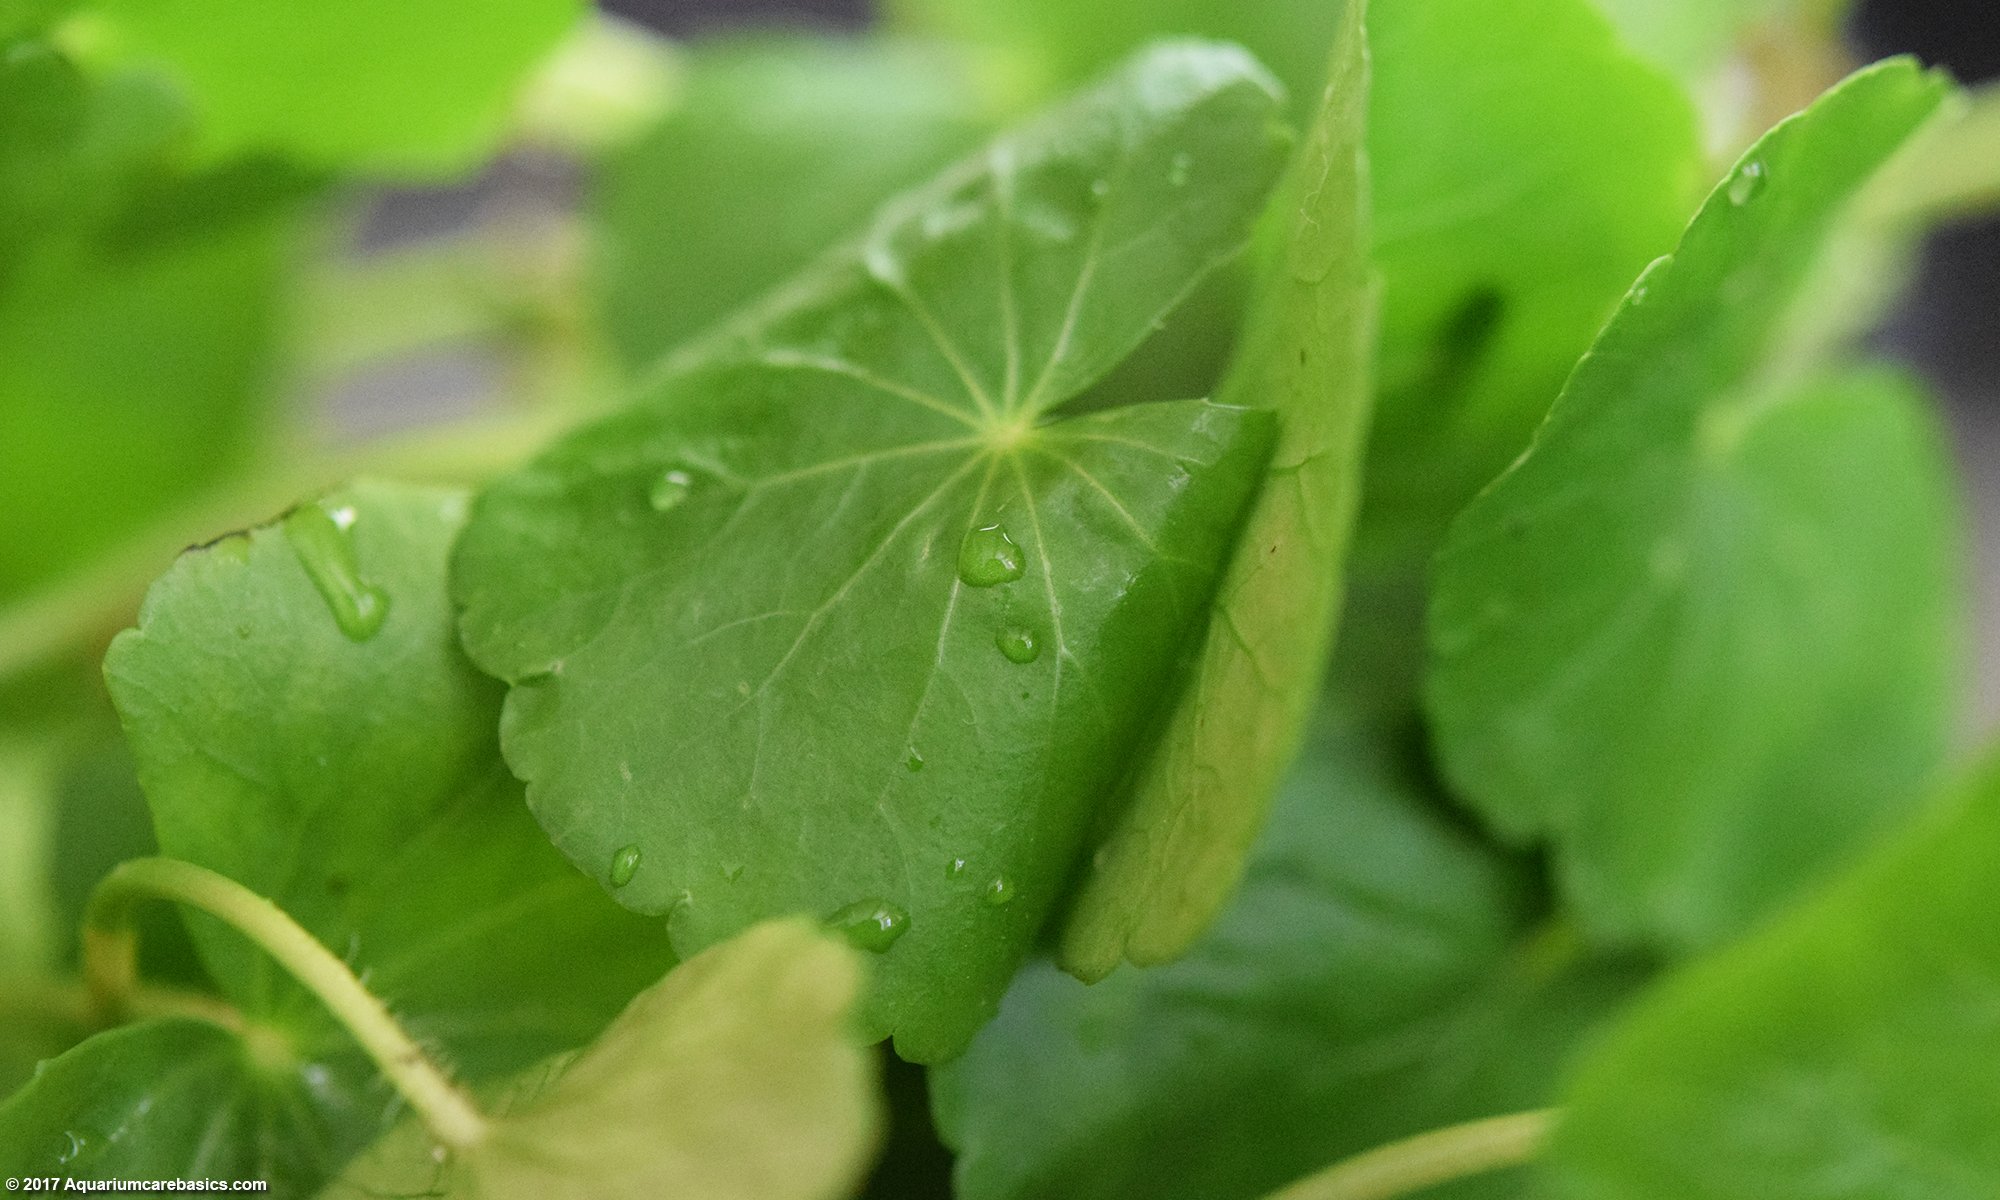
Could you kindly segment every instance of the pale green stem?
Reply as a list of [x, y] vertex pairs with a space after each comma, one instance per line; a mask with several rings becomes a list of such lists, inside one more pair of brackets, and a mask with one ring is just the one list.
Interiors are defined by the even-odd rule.
[[354, 451], [287, 463], [236, 481], [165, 516], [69, 574], [52, 581], [0, 611], [0, 681], [18, 675], [85, 646], [129, 621], [146, 586], [163, 571], [178, 551], [196, 541], [272, 517], [281, 510], [356, 475], [376, 474], [435, 483], [474, 483], [519, 462], [576, 418], [574, 414], [538, 412], [433, 430], [408, 438], [383, 441]]
[[[105, 1014], [82, 980], [29, 977], [0, 980], [0, 1024], [36, 1017], [52, 1018], [69, 1026], [88, 1027], [100, 1022]], [[140, 983], [125, 998], [123, 1015], [132, 1020], [179, 1017], [203, 1020], [240, 1034], [247, 1026], [240, 1010], [210, 995], [160, 985]]]
[[1396, 1200], [1451, 1181], [1529, 1162], [1540, 1152], [1555, 1122], [1554, 1110], [1539, 1110], [1476, 1121], [1428, 1132], [1362, 1153], [1297, 1182], [1270, 1196], [1266, 1200]]
[[1861, 201], [1865, 216], [1893, 224], [1926, 225], [2000, 210], [2000, 84], [1990, 84], [1974, 91], [1932, 120], [1865, 190]]
[[130, 1010], [136, 991], [136, 940], [130, 909], [141, 899], [164, 899], [197, 908], [223, 921], [270, 955], [325, 1005], [350, 1033], [435, 1136], [446, 1145], [462, 1149], [477, 1144], [487, 1132], [487, 1122], [468, 1096], [450, 1082], [344, 963], [271, 902], [227, 878], [202, 867], [170, 858], [130, 860], [111, 871], [94, 890], [87, 910], [83, 938], [83, 960], [85, 983], [99, 1012], [119, 1014]]

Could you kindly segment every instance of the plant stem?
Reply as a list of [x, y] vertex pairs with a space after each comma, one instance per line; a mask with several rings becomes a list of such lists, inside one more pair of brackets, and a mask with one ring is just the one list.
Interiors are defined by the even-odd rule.
[[130, 917], [135, 902], [153, 897], [195, 907], [225, 922], [269, 954], [327, 1006], [442, 1143], [461, 1149], [477, 1144], [487, 1132], [487, 1122], [468, 1097], [447, 1079], [346, 965], [272, 903], [224, 876], [197, 865], [166, 858], [147, 858], [124, 862], [105, 877], [93, 892], [85, 917], [83, 960], [85, 983], [99, 1012], [120, 1013], [130, 1010], [136, 989], [136, 938]]
[[1923, 225], [1976, 216], [2000, 209], [2000, 84], [1989, 84], [1969, 91], [1962, 100], [1932, 120], [1907, 148], [1892, 158], [1863, 194], [1861, 202], [1866, 216], [1894, 224]]
[[1359, 1154], [1276, 1192], [1266, 1200], [1391, 1200], [1458, 1179], [1532, 1161], [1544, 1145], [1555, 1120], [1554, 1110], [1538, 1110], [1476, 1121], [1431, 1131]]
[[[100, 1006], [81, 980], [32, 977], [9, 979], [0, 984], [0, 1023], [38, 1017], [51, 1018], [68, 1026], [87, 1027], [103, 1015]], [[249, 1027], [240, 1011], [226, 1002], [207, 994], [159, 985], [139, 984], [125, 999], [123, 1007], [132, 1020], [179, 1017], [208, 1021], [232, 1032], [242, 1033]]]

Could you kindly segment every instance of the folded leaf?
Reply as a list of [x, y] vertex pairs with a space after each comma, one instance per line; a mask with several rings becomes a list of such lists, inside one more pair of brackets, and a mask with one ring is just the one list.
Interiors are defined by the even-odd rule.
[[[444, 591], [445, 553], [464, 516], [464, 496], [447, 491], [365, 483], [298, 509], [281, 522], [185, 554], [149, 594], [138, 628], [117, 639], [105, 664], [165, 853], [218, 871], [276, 902], [323, 944], [348, 958], [411, 1031], [469, 1080], [494, 1078], [586, 1041], [670, 961], [663, 930], [616, 907], [548, 845], [496, 751], [500, 689], [472, 668], [457, 648]], [[190, 920], [199, 947], [221, 989], [254, 1020], [272, 1029], [310, 1073], [318, 1056], [353, 1057], [352, 1041], [321, 1004], [239, 934], [205, 917]], [[332, 1093], [324, 1102], [380, 1104], [383, 1096]]]
[[1675, 255], [1649, 269], [1574, 375], [1530, 452], [1458, 519], [1438, 562], [1430, 615], [1430, 706], [1447, 775], [1510, 837], [1552, 842], [1568, 896], [1598, 934], [1677, 945], [1706, 943], [1730, 933], [1901, 816], [1940, 762], [1953, 726], [1958, 621], [1956, 523], [1944, 457], [1919, 395], [1890, 373], [1824, 367], [1828, 304], [1839, 297], [1814, 270], [1858, 188], [1937, 106], [1946, 84], [1902, 61], [1864, 71], [1758, 143], [1702, 209]]
[[1358, 4], [1338, 38], [1325, 98], [1281, 193], [1282, 243], [1267, 265], [1242, 343], [1220, 395], [1227, 402], [1274, 409], [1279, 427], [1268, 476], [1224, 576], [1194, 670], [1154, 748], [1139, 768], [1129, 807], [1098, 853], [1065, 930], [1061, 956], [1064, 967], [1086, 978], [1102, 977], [1124, 957], [1149, 964], [1175, 958], [1207, 928], [1240, 878], [1244, 861], [1293, 754], [1330, 646], [1347, 539], [1359, 490], [1360, 462], [1370, 391], [1374, 298], [1369, 277], [1363, 143], [1369, 78]]
[[647, 1200], [664, 1195], [699, 1200], [836, 1200], [850, 1195], [873, 1154], [880, 1119], [873, 1058], [854, 1041], [849, 1019], [861, 985], [860, 956], [800, 921], [762, 925], [687, 961], [637, 998], [601, 1037], [580, 1053], [528, 1072], [495, 1096], [485, 1137], [472, 1147], [445, 1152], [415, 1119], [405, 1120], [322, 1195], [329, 1198], [419, 1195], [470, 1200]]
[[1980, 1200], [2000, 1193], [2000, 1073], [2000, 898], [1993, 886], [2000, 857], [2000, 778], [1989, 771], [1984, 781], [1919, 831], [1884, 849], [1851, 875], [1762, 932], [1670, 978], [1614, 1031], [1576, 1076], [1550, 1154], [1549, 1195], [1597, 1200], [1905, 1200]]
[[512, 683], [503, 741], [537, 814], [560, 847], [633, 909], [667, 914], [684, 953], [716, 942], [763, 918], [802, 910], [834, 918], [879, 953], [866, 1022], [917, 1061], [954, 1054], [989, 1013], [1059, 897], [1086, 832], [1202, 616], [1269, 449], [1270, 415], [1195, 401], [1140, 404], [1065, 418], [1053, 411], [1115, 365], [1204, 273], [1239, 250], [1283, 155], [1273, 84], [1240, 50], [1185, 42], [1147, 52], [1103, 84], [888, 207], [860, 244], [835, 254], [759, 308], [670, 363], [642, 405], [579, 433], [481, 497], [454, 566], [466, 644], [479, 664]]

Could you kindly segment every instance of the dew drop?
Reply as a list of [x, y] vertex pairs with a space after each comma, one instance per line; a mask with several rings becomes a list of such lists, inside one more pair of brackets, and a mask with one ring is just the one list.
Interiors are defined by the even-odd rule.
[[971, 587], [989, 587], [1019, 579], [1024, 574], [1025, 560], [1021, 549], [1000, 525], [992, 524], [976, 528], [967, 534], [961, 546], [958, 559], [958, 568], [961, 579]]
[[845, 906], [827, 918], [826, 925], [858, 948], [879, 954], [888, 950], [908, 929], [909, 919], [906, 910], [885, 900], [870, 898]]
[[1090, 189], [1091, 194], [1096, 200], [1101, 201], [1107, 197], [1111, 189], [1109, 179], [1099, 178], [1091, 182]]
[[1187, 152], [1183, 151], [1175, 154], [1171, 160], [1168, 173], [1169, 185], [1177, 188], [1185, 186], [1188, 181], [1192, 165], [1192, 158]]
[[999, 907], [1009, 904], [1015, 898], [1015, 885], [1003, 875], [994, 878], [986, 887], [984, 893], [985, 902], [990, 906]]
[[284, 519], [284, 533], [300, 563], [325, 602], [341, 632], [353, 642], [367, 641], [381, 630], [390, 606], [387, 593], [367, 583], [361, 576], [351, 535], [357, 514], [347, 505], [330, 511], [317, 503], [306, 503]]
[[665, 513], [680, 505], [687, 497], [692, 489], [693, 479], [690, 473], [683, 469], [676, 468], [664, 471], [652, 486], [648, 494], [649, 503], [654, 512]]
[[1037, 660], [1041, 651], [1040, 642], [1033, 632], [1027, 628], [1015, 626], [1001, 629], [996, 636], [996, 646], [1009, 661], [1018, 664], [1027, 664]]
[[925, 760], [918, 750], [913, 747], [909, 751], [905, 763], [906, 769], [913, 774], [922, 771], [925, 765]]
[[57, 1161], [59, 1165], [66, 1165], [76, 1160], [86, 1147], [87, 1141], [83, 1136], [73, 1131], [64, 1131], [65, 1144], [57, 1154]]
[[1752, 160], [1739, 168], [1729, 182], [1727, 189], [1728, 198], [1733, 205], [1744, 206], [1760, 192], [1767, 178], [1766, 168], [1761, 161]]
[[609, 871], [609, 879], [612, 886], [621, 888], [629, 884], [636, 874], [642, 858], [642, 849], [636, 844], [630, 844], [621, 848], [614, 854]]
[[946, 879], [955, 879], [962, 875], [966, 869], [968, 864], [964, 857], [955, 857], [946, 865]]

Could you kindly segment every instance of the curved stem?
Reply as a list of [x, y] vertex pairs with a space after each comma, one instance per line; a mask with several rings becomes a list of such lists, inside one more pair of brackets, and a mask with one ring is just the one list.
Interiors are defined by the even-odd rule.
[[1555, 1120], [1555, 1110], [1539, 1110], [1476, 1121], [1432, 1131], [1362, 1153], [1297, 1182], [1271, 1195], [1267, 1200], [1391, 1200], [1458, 1179], [1532, 1161], [1544, 1145]]
[[446, 1078], [345, 964], [271, 902], [227, 878], [205, 868], [173, 859], [151, 858], [124, 862], [101, 881], [92, 895], [85, 917], [83, 954], [86, 985], [99, 1013], [129, 1012], [136, 989], [136, 937], [130, 920], [133, 904], [147, 898], [170, 900], [200, 909], [230, 925], [269, 954], [325, 1004], [441, 1141], [458, 1149], [477, 1144], [488, 1125], [470, 1099]]

